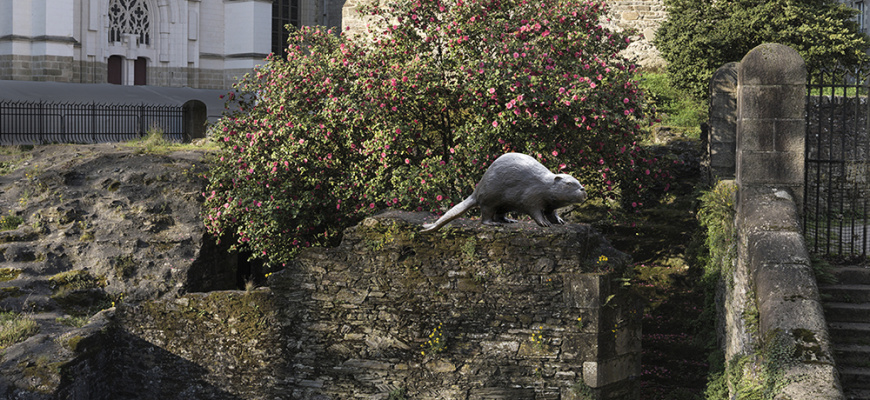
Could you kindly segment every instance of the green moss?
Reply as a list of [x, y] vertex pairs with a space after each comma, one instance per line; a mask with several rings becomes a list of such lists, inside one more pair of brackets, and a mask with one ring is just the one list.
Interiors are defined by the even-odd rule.
[[795, 341], [795, 350], [792, 356], [797, 360], [808, 361], [815, 361], [824, 359], [825, 355], [822, 350], [821, 346], [814, 332], [806, 329], [796, 329], [791, 333]]
[[20, 289], [17, 287], [2, 287], [4, 288], [0, 288], [0, 300], [2, 300], [8, 298], [18, 297], [22, 294]]
[[0, 350], [11, 345], [22, 341], [38, 333], [39, 329], [38, 324], [32, 318], [13, 312], [0, 312]]
[[101, 289], [107, 285], [105, 276], [94, 277], [89, 272], [82, 270], [74, 270], [60, 273], [51, 277], [49, 281], [54, 293], [51, 297], [66, 313], [79, 317], [89, 316], [100, 310], [111, 307], [112, 300], [109, 295]]
[[113, 266], [116, 276], [123, 279], [132, 276], [136, 269], [137, 265], [131, 253], [130, 255], [124, 255], [116, 257], [112, 261]]
[[51, 362], [50, 358], [46, 356], [40, 356], [35, 361], [27, 360], [19, 363], [19, 367], [25, 377], [29, 378], [28, 380], [31, 385], [28, 389], [31, 391], [46, 394], [52, 394], [60, 382], [60, 373], [61, 367], [65, 364], [62, 362]]
[[77, 336], [70, 337], [66, 342], [66, 343], [65, 347], [74, 352], [78, 352], [78, 347], [84, 337], [80, 336], [76, 335]]
[[109, 192], [113, 192], [117, 191], [120, 187], [120, 182], [118, 181], [112, 181], [106, 188]]
[[16, 279], [20, 274], [22, 271], [14, 268], [0, 268], [0, 282], [10, 281]]
[[63, 291], [85, 290], [90, 289], [101, 288], [106, 286], [106, 281], [105, 277], [93, 277], [88, 271], [82, 270], [72, 270], [57, 274], [49, 278], [50, 285], [56, 292]]

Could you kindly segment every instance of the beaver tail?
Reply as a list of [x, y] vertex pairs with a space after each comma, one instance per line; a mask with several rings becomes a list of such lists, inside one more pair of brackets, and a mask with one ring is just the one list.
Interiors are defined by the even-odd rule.
[[468, 210], [478, 205], [473, 195], [472, 195], [453, 207], [437, 220], [433, 223], [423, 225], [424, 229], [420, 232], [425, 232], [434, 231], [458, 217]]

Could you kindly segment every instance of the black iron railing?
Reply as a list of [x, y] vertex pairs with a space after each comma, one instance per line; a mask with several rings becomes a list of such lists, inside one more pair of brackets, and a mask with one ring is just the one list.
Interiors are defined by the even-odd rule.
[[122, 105], [91, 103], [9, 102], [0, 102], [0, 145], [40, 144], [55, 143], [97, 143], [127, 141], [144, 136], [150, 130], [162, 130], [165, 140], [181, 142], [184, 138], [183, 125], [184, 112], [182, 106], [158, 105]]
[[867, 256], [870, 243], [870, 203], [870, 178], [868, 174], [870, 119], [870, 103], [868, 97], [870, 86], [870, 75], [863, 72], [849, 72], [841, 70], [823, 72], [808, 79], [805, 169], [806, 173], [805, 186], [804, 228], [809, 250], [817, 255], [849, 258]]

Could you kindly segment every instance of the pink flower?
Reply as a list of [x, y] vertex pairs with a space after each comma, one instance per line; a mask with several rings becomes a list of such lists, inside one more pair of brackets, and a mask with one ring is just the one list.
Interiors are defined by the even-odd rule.
[[436, 198], [437, 201], [441, 201], [443, 198], [443, 196], [441, 195], [437, 195]]
[[494, 94], [496, 90], [494, 89], [496, 88], [489, 88], [488, 91], [490, 94]]
[[497, 121], [493, 121], [492, 124], [493, 127], [497, 127], [498, 126], [498, 122]]

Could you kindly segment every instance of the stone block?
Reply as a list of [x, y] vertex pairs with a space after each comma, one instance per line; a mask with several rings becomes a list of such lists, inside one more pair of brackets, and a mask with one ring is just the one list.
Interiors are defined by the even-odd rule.
[[740, 134], [737, 139], [737, 146], [743, 151], [749, 151], [770, 152], [774, 151], [775, 129], [776, 120], [772, 119], [754, 119], [752, 120], [742, 120], [738, 122]]
[[786, 152], [761, 152], [741, 151], [738, 146], [737, 167], [737, 179], [741, 186], [748, 185], [779, 185], [785, 187], [803, 187], [804, 181], [804, 153]]
[[800, 85], [762, 86], [741, 86], [738, 90], [738, 114], [740, 119], [804, 119], [806, 85]]
[[710, 143], [710, 162], [712, 167], [730, 168], [732, 176], [736, 163], [736, 146], [734, 142], [718, 142], [714, 143]]
[[511, 388], [490, 387], [486, 388], [470, 389], [468, 396], [468, 400], [536, 400], [535, 390], [532, 388]]
[[[762, 186], [750, 186], [741, 188], [737, 195], [738, 219], [742, 231], [746, 232], [765, 231], [787, 231], [795, 233], [800, 231], [798, 210], [794, 196], [794, 191], [787, 188], [782, 188]], [[799, 239], [803, 237], [798, 235], [792, 239]], [[805, 250], [800, 254], [806, 254]]]
[[754, 266], [755, 272], [755, 287], [759, 304], [763, 304], [770, 301], [779, 300], [795, 301], [800, 299], [819, 300], [819, 295], [811, 266], [804, 264], [765, 264]]
[[640, 354], [630, 354], [598, 362], [583, 362], [583, 381], [589, 386], [593, 388], [598, 388], [625, 380], [640, 377], [641, 373]]
[[806, 125], [805, 118], [787, 120], [781, 119], [776, 121], [775, 126], [775, 139], [774, 150], [780, 152], [802, 153], [805, 151]]
[[803, 87], [805, 85], [807, 73], [804, 61], [798, 52], [786, 45], [766, 43], [758, 46], [745, 55], [739, 64], [738, 71], [738, 79], [739, 85], [746, 86], [785, 85], [795, 85]]
[[759, 327], [762, 335], [775, 330], [781, 330], [785, 332], [790, 332], [797, 329], [806, 330], [819, 333], [827, 331], [822, 307], [819, 301], [804, 299], [770, 299], [758, 305], [759, 315]]
[[711, 97], [715, 97], [722, 92], [730, 95], [724, 97], [731, 97], [736, 96], [736, 92], [738, 79], [738, 63], [734, 62], [731, 62], [724, 65], [715, 71], [710, 82]]
[[633, 11], [629, 11], [622, 13], [622, 20], [627, 21], [634, 21], [638, 19], [639, 18], [639, 14], [637, 12]]
[[590, 274], [576, 274], [565, 277], [565, 282], [564, 301], [567, 306], [578, 308], [598, 308], [610, 293], [609, 281], [606, 275]]
[[783, 379], [791, 383], [783, 388], [780, 394], [781, 398], [786, 398], [794, 400], [839, 400], [843, 399], [843, 395], [840, 385], [837, 371], [833, 364], [813, 363], [802, 363], [798, 365], [790, 368], [784, 374]]

